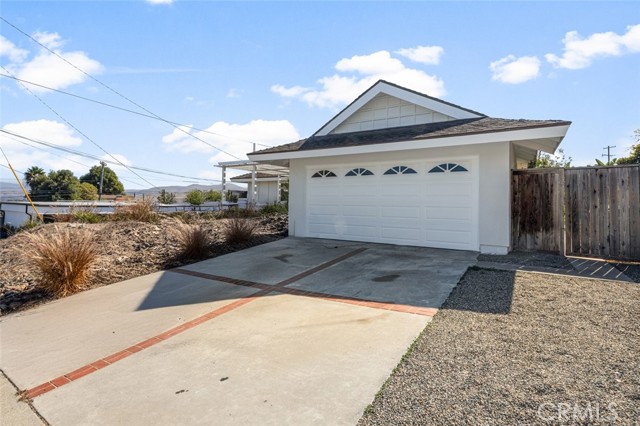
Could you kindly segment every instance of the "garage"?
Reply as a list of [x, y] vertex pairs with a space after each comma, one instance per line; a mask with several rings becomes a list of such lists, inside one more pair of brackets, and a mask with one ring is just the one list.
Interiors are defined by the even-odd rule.
[[478, 189], [475, 163], [474, 159], [441, 159], [432, 161], [351, 165], [337, 167], [329, 164], [307, 169], [307, 227], [309, 236], [313, 237], [468, 250], [478, 250]]
[[541, 152], [553, 153], [564, 138], [571, 123], [564, 120], [537, 120], [514, 118], [497, 118], [381, 80], [358, 97], [308, 138], [248, 154], [251, 161], [289, 169], [289, 236], [309, 237], [476, 251], [493, 254], [506, 254], [511, 249], [511, 170], [525, 166]]

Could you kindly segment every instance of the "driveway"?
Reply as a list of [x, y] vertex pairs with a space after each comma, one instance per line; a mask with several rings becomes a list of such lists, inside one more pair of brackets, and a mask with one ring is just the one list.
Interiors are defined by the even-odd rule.
[[[477, 253], [325, 240], [289, 238], [172, 270], [159, 272], [76, 295], [0, 319], [1, 369], [17, 388], [24, 391], [41, 417], [53, 425], [108, 424], [274, 424], [355, 424], [407, 349], [437, 311], [469, 265], [475, 264]], [[3, 397], [3, 413], [17, 413], [19, 406], [13, 407]], [[34, 413], [30, 419], [16, 414], [16, 421], [39, 421]]]

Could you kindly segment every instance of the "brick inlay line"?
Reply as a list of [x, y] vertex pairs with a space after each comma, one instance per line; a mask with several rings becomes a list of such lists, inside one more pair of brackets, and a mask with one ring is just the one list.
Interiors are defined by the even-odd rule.
[[97, 371], [152, 346], [190, 329], [196, 326], [234, 310], [274, 291], [281, 291], [287, 285], [341, 262], [366, 250], [365, 248], [359, 248], [280, 282], [274, 285], [270, 285], [214, 275], [182, 269], [176, 269], [169, 271], [237, 285], [260, 289], [260, 291], [250, 295], [244, 296], [237, 300], [166, 331], [156, 336], [133, 345], [125, 349], [98, 360], [27, 390], [23, 392], [23, 397], [32, 399]]

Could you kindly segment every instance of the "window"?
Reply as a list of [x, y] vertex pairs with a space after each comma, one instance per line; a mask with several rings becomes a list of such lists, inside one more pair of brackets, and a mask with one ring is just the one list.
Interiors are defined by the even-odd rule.
[[468, 172], [468, 170], [464, 167], [460, 165], [452, 163], [444, 163], [430, 169], [428, 173], [432, 173], [455, 172]]
[[312, 175], [312, 178], [317, 178], [332, 177], [336, 177], [338, 176], [334, 173], [328, 170], [322, 170], [318, 171]]
[[385, 175], [409, 174], [416, 174], [417, 172], [413, 169], [409, 167], [405, 166], [396, 166], [387, 170], [384, 174]]
[[347, 172], [345, 176], [363, 176], [374, 175], [370, 170], [363, 168], [356, 168]]

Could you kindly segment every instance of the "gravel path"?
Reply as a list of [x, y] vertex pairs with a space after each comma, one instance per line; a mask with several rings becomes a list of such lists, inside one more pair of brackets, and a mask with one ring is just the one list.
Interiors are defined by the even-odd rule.
[[618, 424], [637, 424], [640, 419], [640, 329], [638, 321], [640, 317], [640, 285], [528, 273], [475, 269], [470, 270], [394, 372], [360, 421], [358, 425], [493, 425], [608, 424], [606, 416], [617, 416]]

